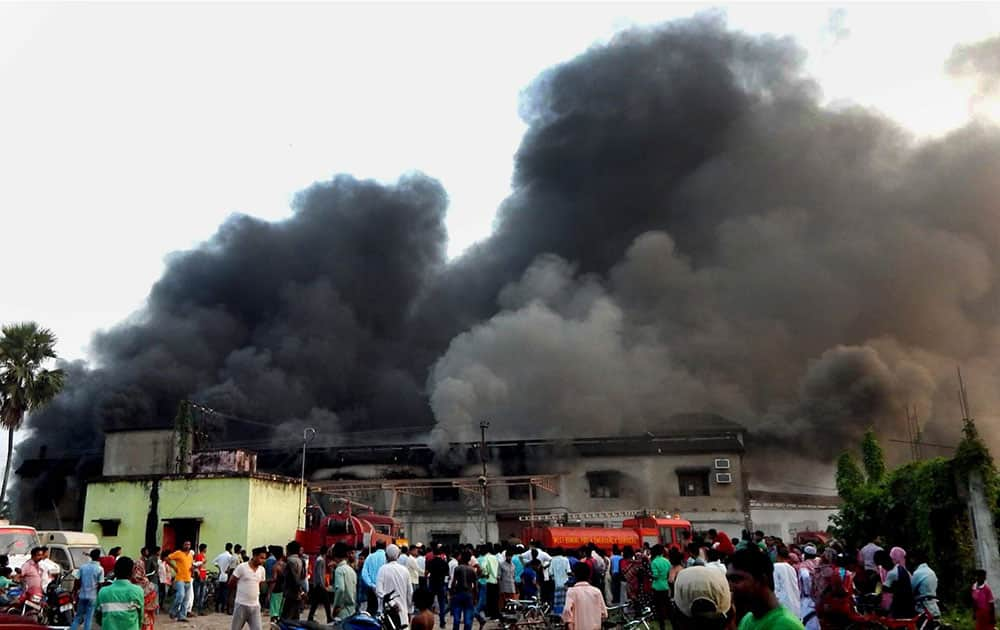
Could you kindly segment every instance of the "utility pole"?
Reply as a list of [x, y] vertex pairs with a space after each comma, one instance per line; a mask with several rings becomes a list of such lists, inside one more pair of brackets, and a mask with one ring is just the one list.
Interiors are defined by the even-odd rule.
[[302, 488], [299, 498], [299, 528], [303, 528], [302, 522], [304, 511], [303, 500], [307, 492], [305, 481], [306, 453], [307, 444], [313, 440], [317, 432], [313, 427], [308, 427], [303, 430], [302, 461], [300, 480]]
[[483, 536], [484, 542], [488, 542], [489, 537], [488, 526], [488, 486], [487, 467], [486, 450], [487, 446], [486, 439], [486, 431], [490, 426], [489, 422], [484, 420], [480, 422], [481, 435], [480, 450], [482, 469], [482, 473], [479, 479], [481, 490], [481, 498], [483, 529]]

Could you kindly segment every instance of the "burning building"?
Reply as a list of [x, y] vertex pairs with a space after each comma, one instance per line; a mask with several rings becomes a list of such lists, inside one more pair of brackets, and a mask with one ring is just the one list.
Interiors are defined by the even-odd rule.
[[[274, 453], [277, 469], [293, 467], [303, 426], [318, 428], [329, 450], [360, 436], [380, 447], [401, 443], [397, 435], [431, 432], [431, 451], [445, 454], [448, 443], [476, 441], [480, 419], [491, 419], [491, 441], [516, 444], [527, 436], [557, 443], [583, 436], [653, 436], [687, 428], [663, 424], [692, 409], [733, 419], [746, 427], [746, 455], [757, 475], [816, 477], [870, 426], [887, 436], [904, 436], [907, 411], [916, 408], [927, 440], [946, 444], [955, 433], [952, 373], [957, 362], [970, 367], [970, 388], [985, 409], [1000, 404], [997, 295], [1000, 231], [996, 229], [1000, 132], [980, 121], [939, 138], [918, 139], [881, 114], [856, 107], [826, 107], [816, 83], [804, 72], [803, 51], [790, 39], [736, 33], [716, 14], [651, 27], [630, 29], [543, 73], [524, 91], [520, 110], [528, 128], [515, 157], [510, 196], [499, 206], [493, 235], [453, 260], [446, 259], [446, 190], [432, 178], [415, 172], [389, 185], [340, 175], [299, 193], [289, 219], [274, 222], [234, 215], [205, 244], [172, 256], [140, 313], [94, 338], [92, 362], [69, 363], [66, 391], [28, 421], [32, 434], [17, 447], [22, 475], [35, 474], [39, 484], [22, 483], [20, 504], [44, 509], [86, 462], [99, 461], [106, 426], [148, 428], [169, 425], [184, 398], [223, 412], [212, 433], [218, 447]], [[62, 472], [28, 464], [43, 444]], [[969, 63], [978, 48], [963, 50], [963, 71], [988, 67]], [[982, 419], [983, 434], [994, 438], [992, 421]]]

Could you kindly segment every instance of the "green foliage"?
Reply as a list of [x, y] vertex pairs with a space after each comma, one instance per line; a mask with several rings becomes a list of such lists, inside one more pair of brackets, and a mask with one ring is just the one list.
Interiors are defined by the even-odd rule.
[[872, 429], [870, 429], [865, 432], [861, 446], [862, 460], [867, 480], [869, 484], [877, 484], [883, 479], [886, 469], [883, 452]]
[[4, 326], [0, 335], [0, 424], [9, 429], [19, 429], [27, 413], [48, 403], [62, 388], [65, 376], [61, 369], [45, 369], [44, 364], [56, 358], [55, 350], [56, 336], [50, 331], [32, 322]]
[[49, 403], [62, 390], [65, 375], [62, 369], [47, 369], [45, 365], [56, 358], [55, 348], [56, 337], [50, 330], [40, 327], [34, 322], [5, 325], [0, 332], [0, 425], [8, 430], [8, 452], [0, 495], [0, 503], [5, 499], [8, 484], [13, 453], [13, 433], [19, 428], [28, 413]]
[[975, 626], [971, 610], [967, 607], [957, 607], [943, 612], [944, 622], [954, 630], [974, 630]]
[[911, 463], [887, 472], [882, 462], [881, 449], [871, 432], [867, 433], [861, 447], [867, 479], [862, 474], [853, 456], [847, 452], [838, 460], [837, 479], [838, 493], [844, 501], [841, 510], [833, 519], [834, 532], [849, 544], [861, 544], [880, 534], [889, 545], [902, 547], [909, 552], [919, 548], [928, 554], [939, 579], [939, 594], [946, 602], [953, 603], [967, 589], [975, 557], [966, 501], [969, 471], [981, 471], [987, 488], [987, 498], [992, 506], [998, 506], [1000, 484], [989, 451], [978, 437], [974, 424], [968, 421], [963, 439], [953, 459], [938, 458]]
[[842, 498], [854, 497], [864, 489], [865, 483], [865, 479], [853, 455], [847, 452], [843, 452], [837, 461], [836, 480], [836, 485], [838, 493]]

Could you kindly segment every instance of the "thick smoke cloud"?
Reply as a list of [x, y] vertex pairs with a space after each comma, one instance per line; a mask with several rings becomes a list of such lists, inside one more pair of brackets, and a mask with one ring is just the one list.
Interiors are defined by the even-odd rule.
[[[141, 314], [96, 338], [97, 366], [73, 366], [69, 388], [51, 408], [30, 418], [38, 442], [99, 449], [99, 427], [169, 423], [179, 399], [188, 397], [236, 415], [267, 420], [282, 430], [257, 438], [274, 442], [310, 423], [328, 432], [423, 426], [439, 441], [477, 439], [479, 419], [488, 418], [493, 437], [586, 435], [673, 430], [671, 415], [690, 411], [717, 412], [749, 426], [757, 445], [829, 460], [872, 424], [886, 437], [905, 437], [904, 410], [914, 406], [938, 442], [955, 438], [954, 367], [964, 366], [977, 409], [1000, 404], [1000, 292], [998, 288], [1000, 131], [980, 122], [936, 140], [920, 141], [874, 111], [823, 108], [817, 85], [803, 73], [804, 53], [791, 40], [732, 33], [716, 15], [651, 28], [630, 30], [543, 74], [523, 93], [521, 113], [529, 127], [516, 156], [512, 195], [500, 207], [493, 235], [453, 262], [444, 261], [446, 193], [433, 181], [415, 174], [390, 187], [341, 177], [300, 194], [293, 218], [276, 224], [235, 216], [205, 245], [173, 257]], [[52, 427], [76, 427], [72, 442]], [[992, 418], [984, 418], [985, 433], [995, 435]], [[399, 431], [389, 430], [375, 440], [393, 440]]]
[[62, 428], [79, 430], [89, 448], [100, 449], [100, 429], [170, 425], [181, 399], [188, 398], [240, 418], [291, 425], [274, 435], [259, 426], [223, 421], [221, 443], [239, 443], [253, 447], [288, 438], [298, 442], [296, 421], [315, 423], [328, 438], [341, 429], [374, 426], [428, 425], [433, 422], [423, 394], [425, 374], [412, 368], [413, 356], [421, 353], [420, 338], [412, 338], [406, 321], [423, 284], [445, 263], [446, 236], [443, 221], [447, 198], [439, 183], [415, 174], [390, 187], [343, 177], [311, 187], [296, 198], [294, 215], [284, 222], [270, 223], [244, 216], [232, 217], [205, 246], [173, 256], [162, 279], [152, 289], [145, 309], [134, 318], [94, 338], [99, 364], [89, 372], [82, 365], [70, 371], [68, 389], [53, 406], [32, 417], [28, 426], [42, 430], [19, 449], [31, 455], [35, 443], [55, 444], [57, 453], [73, 449], [82, 442], [63, 440]]
[[[1000, 141], [996, 128], [975, 124], [938, 140], [920, 142], [874, 111], [821, 108], [817, 87], [802, 73], [802, 55], [792, 42], [730, 33], [712, 18], [630, 32], [545, 74], [527, 91], [528, 132], [519, 154], [516, 190], [505, 206], [494, 242], [505, 253], [505, 237], [525, 225], [538, 232], [512, 242], [534, 241], [560, 258], [543, 257], [499, 293], [498, 314], [456, 338], [431, 374], [432, 403], [441, 435], [473, 435], [473, 418], [501, 418], [499, 432], [672, 429], [669, 416], [694, 409], [719, 412], [752, 428], [756, 446], [830, 460], [872, 424], [887, 438], [906, 438], [905, 409], [915, 409], [932, 439], [953, 443], [956, 435], [955, 366], [966, 365], [981, 412], [1000, 402], [997, 380], [997, 266]], [[989, 435], [996, 435], [993, 418], [983, 418]]]

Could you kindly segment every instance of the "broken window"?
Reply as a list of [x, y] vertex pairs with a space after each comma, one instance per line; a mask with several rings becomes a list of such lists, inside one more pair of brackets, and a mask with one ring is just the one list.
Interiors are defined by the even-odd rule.
[[432, 500], [435, 502], [455, 502], [460, 500], [460, 491], [458, 487], [434, 487], [432, 490]]
[[618, 471], [592, 471], [587, 473], [587, 477], [590, 491], [590, 497], [595, 498], [619, 498], [621, 491], [621, 484], [622, 474]]
[[710, 492], [709, 479], [709, 469], [687, 469], [677, 471], [679, 483], [679, 490], [680, 496], [709, 496]]

